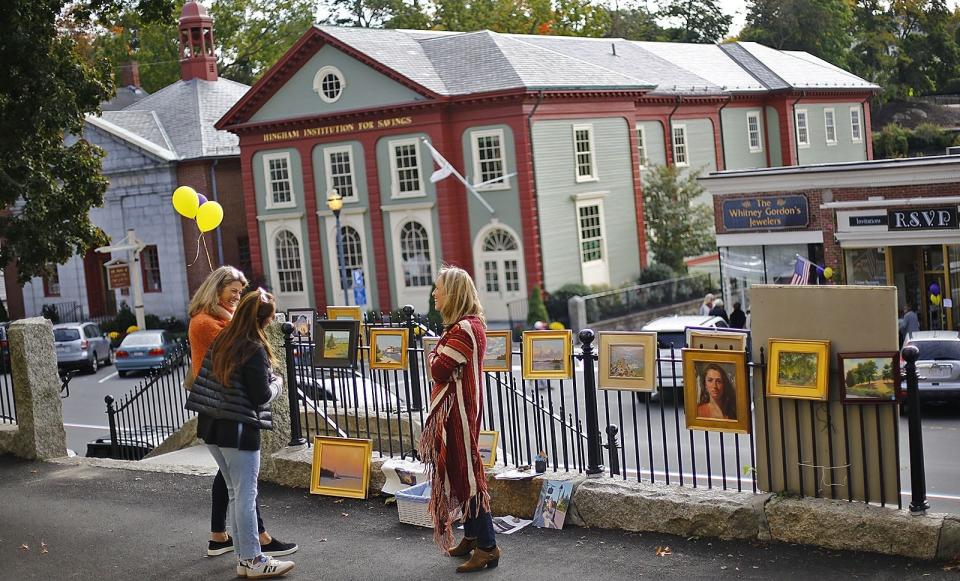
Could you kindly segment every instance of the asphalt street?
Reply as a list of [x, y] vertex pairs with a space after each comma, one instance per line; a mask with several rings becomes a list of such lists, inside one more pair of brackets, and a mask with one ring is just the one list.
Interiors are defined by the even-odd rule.
[[[88, 579], [233, 579], [234, 556], [209, 557], [204, 556], [209, 510], [209, 477], [30, 462], [0, 456], [0, 554], [3, 564], [0, 578], [13, 580]], [[841, 552], [776, 543], [735, 542], [569, 527], [561, 531], [528, 527], [514, 535], [498, 537], [503, 553], [499, 568], [475, 574], [478, 579], [553, 580], [563, 578], [586, 580], [651, 579], [955, 579], [957, 574], [943, 571], [944, 564], [868, 554]], [[283, 540], [295, 540], [302, 548], [291, 557], [297, 564], [289, 578], [341, 580], [405, 580], [461, 578], [453, 572], [459, 561], [440, 554], [433, 544], [429, 530], [399, 523], [396, 508], [378, 497], [363, 501], [310, 495], [304, 491], [264, 485], [259, 495], [267, 528]]]

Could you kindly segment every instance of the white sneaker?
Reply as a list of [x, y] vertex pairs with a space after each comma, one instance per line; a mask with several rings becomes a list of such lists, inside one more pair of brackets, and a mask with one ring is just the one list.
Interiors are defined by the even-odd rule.
[[237, 576], [246, 578], [257, 579], [261, 579], [277, 577], [284, 575], [294, 568], [295, 563], [291, 561], [281, 561], [262, 555], [261, 555], [252, 560], [240, 561], [237, 566]]

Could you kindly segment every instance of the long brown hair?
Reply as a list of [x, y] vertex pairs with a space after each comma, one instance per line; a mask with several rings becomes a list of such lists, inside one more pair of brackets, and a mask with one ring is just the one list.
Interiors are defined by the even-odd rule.
[[276, 365], [276, 360], [264, 330], [273, 319], [276, 312], [276, 302], [273, 296], [261, 287], [241, 299], [231, 321], [217, 337], [212, 346], [213, 372], [222, 385], [227, 385], [237, 367], [245, 363], [261, 345], [265, 349], [271, 365]]

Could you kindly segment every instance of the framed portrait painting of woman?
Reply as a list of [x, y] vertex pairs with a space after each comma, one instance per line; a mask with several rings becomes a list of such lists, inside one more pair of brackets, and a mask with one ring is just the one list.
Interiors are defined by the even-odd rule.
[[684, 408], [687, 428], [745, 434], [750, 432], [750, 406], [745, 351], [705, 349], [683, 349], [684, 382]]

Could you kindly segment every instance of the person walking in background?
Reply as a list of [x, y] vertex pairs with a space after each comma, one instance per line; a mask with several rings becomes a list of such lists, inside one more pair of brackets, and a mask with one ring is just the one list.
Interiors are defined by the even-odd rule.
[[[188, 333], [192, 359], [192, 379], [198, 375], [205, 355], [215, 339], [231, 320], [242, 293], [248, 282], [242, 271], [230, 266], [222, 266], [211, 273], [196, 291], [189, 305], [188, 312], [190, 319]], [[234, 550], [234, 540], [225, 532], [229, 497], [226, 484], [222, 473], [218, 471], [213, 483], [212, 491], [211, 532], [207, 550], [207, 556], [218, 556]], [[259, 503], [256, 508], [259, 539], [263, 553], [272, 556], [280, 556], [294, 553], [299, 547], [293, 543], [286, 543], [274, 538], [265, 530], [260, 513]]]
[[903, 327], [904, 339], [909, 338], [910, 333], [921, 330], [918, 316], [915, 311], [915, 307], [912, 301], [908, 301], [905, 305], [905, 312], [903, 318]]
[[728, 325], [730, 322], [729, 318], [724, 306], [722, 299], [718, 298], [713, 302], [713, 306], [709, 312], [709, 316], [714, 316], [722, 318]]
[[712, 309], [715, 297], [712, 293], [707, 293], [704, 298], [702, 303], [699, 309], [698, 314], [702, 316], [709, 316], [711, 309]]
[[256, 503], [260, 463], [261, 431], [272, 429], [272, 419], [269, 403], [281, 393], [283, 385], [282, 378], [271, 371], [276, 359], [264, 331], [273, 320], [276, 310], [275, 298], [261, 288], [241, 298], [231, 321], [216, 338], [205, 356], [187, 401], [187, 408], [198, 413], [197, 435], [204, 441], [219, 466], [228, 490], [228, 515], [237, 543], [237, 577], [266, 578], [283, 575], [295, 567], [293, 562], [276, 560], [263, 554], [257, 531], [257, 514]]
[[[446, 329], [433, 352], [428, 355], [427, 362], [434, 384], [431, 396], [430, 413], [423, 428], [419, 444], [419, 453], [428, 470], [432, 487], [429, 512], [433, 521], [435, 542], [451, 556], [471, 556], [467, 562], [457, 567], [457, 572], [468, 572], [497, 567], [502, 552], [497, 546], [490, 508], [489, 494], [478, 442], [483, 413], [482, 360], [486, 344], [486, 322], [475, 285], [468, 273], [460, 268], [447, 266], [440, 270], [433, 295], [437, 309], [441, 314]], [[452, 522], [462, 518], [464, 522], [464, 539], [453, 548]]]
[[732, 328], [745, 329], [747, 317], [745, 312], [742, 310], [740, 302], [734, 302], [733, 309], [729, 316], [729, 323]]

